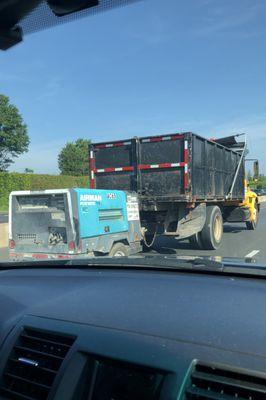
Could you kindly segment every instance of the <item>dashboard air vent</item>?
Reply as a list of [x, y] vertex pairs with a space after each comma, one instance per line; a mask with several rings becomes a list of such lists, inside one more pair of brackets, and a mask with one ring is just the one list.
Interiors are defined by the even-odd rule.
[[25, 328], [22, 332], [15, 344], [9, 356], [3, 375], [0, 388], [0, 393], [9, 399], [18, 400], [45, 400], [48, 396], [58, 371], [63, 361], [71, 347], [75, 339], [74, 337], [66, 336], [39, 330]]
[[252, 400], [259, 400], [266, 399], [266, 376], [260, 375], [255, 375], [244, 372], [218, 366], [208, 365], [204, 365], [198, 362], [193, 368], [188, 380], [183, 398], [183, 400]]

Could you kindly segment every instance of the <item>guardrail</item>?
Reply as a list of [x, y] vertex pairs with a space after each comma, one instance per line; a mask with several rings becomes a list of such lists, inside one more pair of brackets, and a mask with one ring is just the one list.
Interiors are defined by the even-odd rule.
[[0, 212], [0, 224], [3, 223], [8, 223], [8, 213], [4, 213]]

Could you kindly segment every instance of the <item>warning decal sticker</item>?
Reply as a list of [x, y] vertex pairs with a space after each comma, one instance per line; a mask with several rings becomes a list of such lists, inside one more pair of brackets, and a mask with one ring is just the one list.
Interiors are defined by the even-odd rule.
[[128, 221], [135, 221], [139, 220], [139, 208], [137, 198], [138, 197], [129, 195], [127, 197], [127, 209]]

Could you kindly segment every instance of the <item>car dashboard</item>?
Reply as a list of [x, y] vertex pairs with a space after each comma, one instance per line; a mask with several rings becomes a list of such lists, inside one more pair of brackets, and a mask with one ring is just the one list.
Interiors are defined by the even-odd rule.
[[216, 275], [149, 270], [60, 268], [50, 269], [24, 269], [0, 271], [0, 399], [37, 400], [53, 399], [74, 400], [189, 400], [247, 399], [253, 400], [266, 398], [266, 362], [265, 337], [266, 327], [265, 308], [265, 280], [261, 279]]

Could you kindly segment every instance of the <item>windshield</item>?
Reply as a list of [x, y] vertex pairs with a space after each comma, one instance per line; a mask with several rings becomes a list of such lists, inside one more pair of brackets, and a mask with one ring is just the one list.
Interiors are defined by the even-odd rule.
[[125, 7], [106, 7], [98, 12], [95, 1], [89, 13], [78, 12], [82, 18], [58, 16], [62, 8], [50, 9], [50, 4], [42, 0], [34, 26], [31, 13], [23, 18], [21, 24], [24, 34], [23, 42], [0, 54], [0, 261], [10, 261], [70, 259], [89, 259], [101, 256], [116, 257], [141, 256], [214, 257], [266, 263], [266, 167], [264, 154], [266, 147], [264, 127], [265, 39], [264, 17], [266, 6], [263, 1], [209, 1], [144, 0], [120, 3]]

